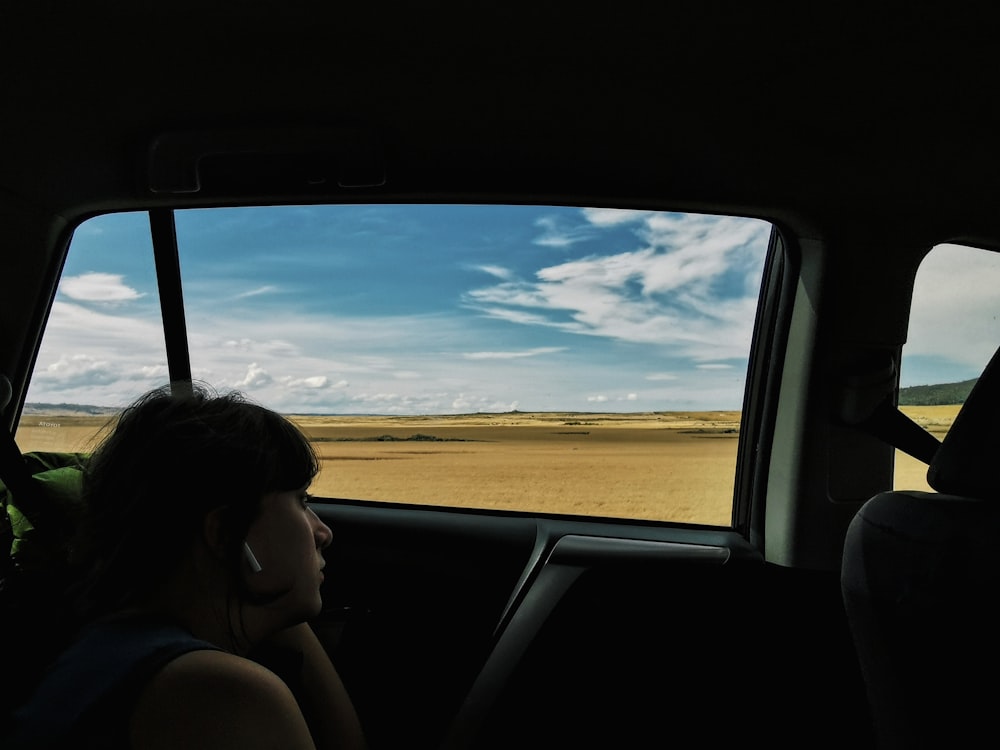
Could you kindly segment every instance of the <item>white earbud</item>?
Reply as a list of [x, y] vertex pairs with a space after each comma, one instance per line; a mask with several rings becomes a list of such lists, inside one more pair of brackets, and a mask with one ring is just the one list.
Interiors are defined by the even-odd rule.
[[262, 571], [262, 567], [247, 542], [244, 540], [243, 546], [246, 559], [254, 573], [259, 573]]

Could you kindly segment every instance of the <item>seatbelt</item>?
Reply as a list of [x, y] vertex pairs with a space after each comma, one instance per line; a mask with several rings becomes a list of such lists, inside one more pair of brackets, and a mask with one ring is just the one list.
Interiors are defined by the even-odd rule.
[[926, 464], [930, 465], [941, 443], [938, 439], [902, 412], [893, 404], [891, 399], [886, 399], [877, 406], [865, 420], [853, 426], [876, 437]]
[[871, 362], [845, 377], [837, 414], [844, 424], [875, 437], [888, 444], [929, 465], [940, 446], [940, 441], [901, 411], [896, 404], [896, 391], [897, 381], [895, 362], [891, 357], [881, 362]]

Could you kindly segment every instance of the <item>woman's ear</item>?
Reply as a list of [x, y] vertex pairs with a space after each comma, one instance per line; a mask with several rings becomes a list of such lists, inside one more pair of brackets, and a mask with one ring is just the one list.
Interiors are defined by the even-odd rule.
[[203, 524], [203, 538], [212, 556], [219, 560], [224, 560], [227, 541], [225, 527], [226, 508], [220, 507], [212, 510], [205, 517]]

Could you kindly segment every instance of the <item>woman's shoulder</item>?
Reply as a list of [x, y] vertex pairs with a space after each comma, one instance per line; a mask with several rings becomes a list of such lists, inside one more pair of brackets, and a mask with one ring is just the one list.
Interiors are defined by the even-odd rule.
[[13, 711], [9, 729], [14, 747], [20, 742], [33, 746], [59, 746], [67, 737], [100, 738], [106, 744], [118, 745], [126, 730], [122, 717], [129, 716], [138, 694], [165, 664], [186, 654], [216, 648], [171, 624], [126, 618], [93, 622], [83, 628], [72, 642], [47, 668], [41, 679], [31, 687], [30, 697]]
[[224, 651], [195, 650], [173, 659], [156, 674], [139, 696], [130, 727], [132, 746], [138, 750], [162, 748], [240, 748], [247, 750], [255, 748], [278, 747], [293, 749], [314, 747], [306, 722], [290, 689], [277, 675], [253, 661]]
[[285, 685], [273, 672], [253, 660], [222, 650], [193, 650], [174, 659], [161, 670], [151, 683], [171, 687], [180, 687], [190, 682], [208, 685], [212, 683], [214, 689], [226, 685], [236, 688], [244, 686], [251, 690], [281, 690]]

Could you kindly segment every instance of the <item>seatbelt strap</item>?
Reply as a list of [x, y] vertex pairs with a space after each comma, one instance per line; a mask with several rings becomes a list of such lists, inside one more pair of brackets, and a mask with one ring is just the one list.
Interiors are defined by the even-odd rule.
[[897, 370], [893, 359], [887, 355], [883, 360], [876, 359], [853, 372], [845, 375], [838, 405], [839, 418], [843, 423], [862, 432], [869, 434], [926, 464], [930, 464], [940, 445], [940, 441], [901, 411], [896, 404]]
[[886, 399], [863, 421], [854, 426], [876, 437], [926, 464], [930, 465], [940, 445], [939, 440], [899, 410], [890, 400]]

